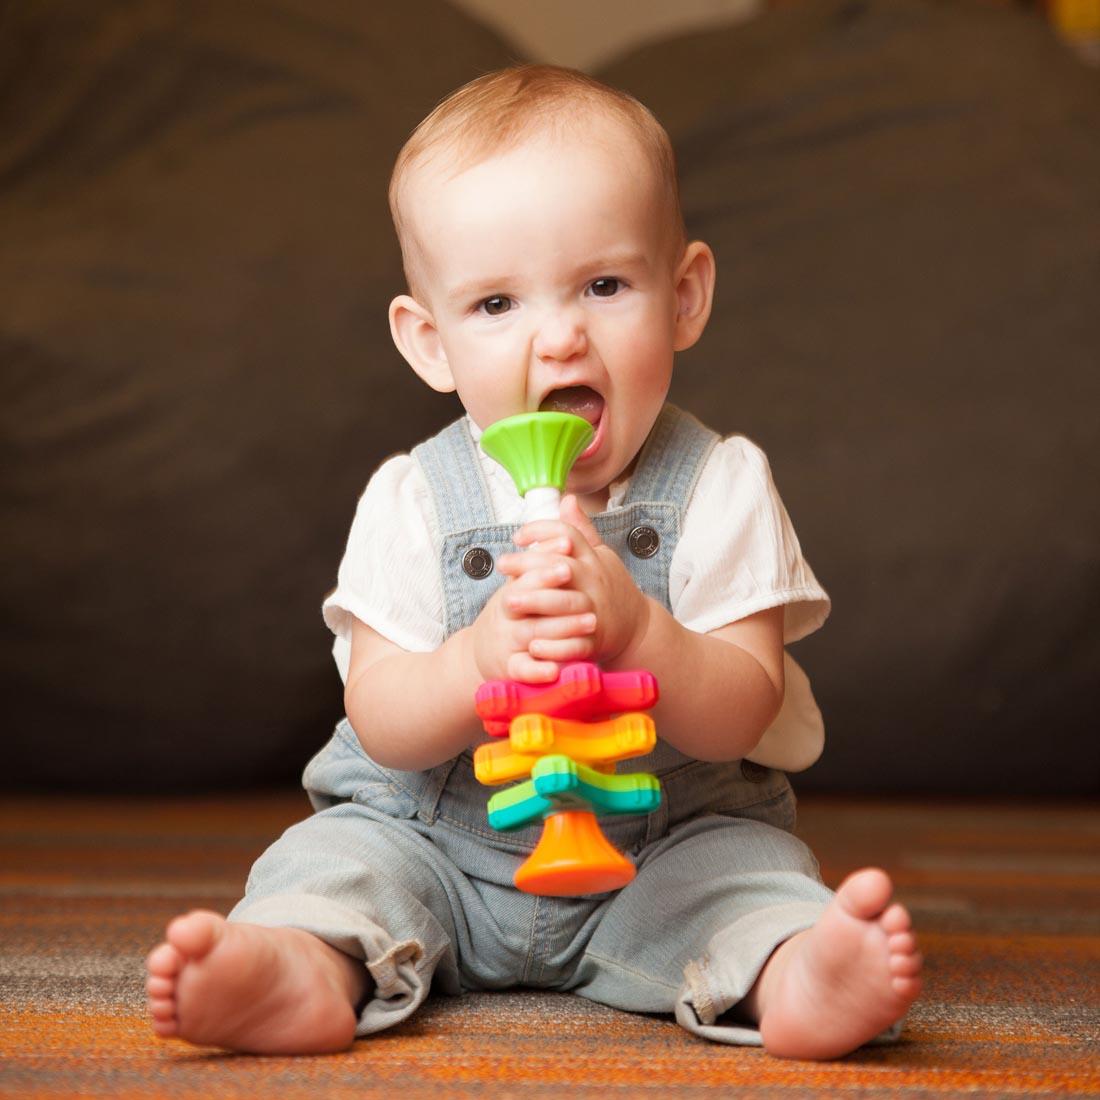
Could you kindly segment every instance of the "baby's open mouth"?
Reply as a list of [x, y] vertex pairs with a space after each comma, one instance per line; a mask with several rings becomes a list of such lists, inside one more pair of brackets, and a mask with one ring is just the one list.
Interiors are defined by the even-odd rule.
[[594, 426], [598, 423], [603, 413], [605, 403], [603, 397], [589, 386], [572, 386], [555, 390], [548, 394], [538, 407], [540, 411], [566, 412], [581, 417]]
[[606, 426], [604, 418], [605, 399], [591, 387], [581, 385], [560, 388], [546, 395], [539, 407], [539, 411], [564, 412], [581, 417], [590, 423], [595, 431], [591, 442], [578, 458], [578, 462], [591, 457], [599, 450], [603, 442]]

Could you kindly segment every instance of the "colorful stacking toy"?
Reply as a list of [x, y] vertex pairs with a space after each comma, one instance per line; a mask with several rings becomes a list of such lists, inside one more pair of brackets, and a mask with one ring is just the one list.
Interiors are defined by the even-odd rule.
[[[488, 734], [501, 740], [478, 747], [474, 759], [477, 780], [491, 786], [522, 780], [488, 799], [488, 816], [491, 827], [505, 832], [543, 821], [543, 831], [534, 852], [515, 874], [515, 886], [528, 893], [557, 896], [576, 896], [618, 889], [634, 879], [635, 866], [608, 842], [595, 815], [647, 814], [659, 806], [661, 795], [657, 778], [647, 774], [616, 774], [616, 763], [652, 752], [656, 738], [652, 719], [643, 713], [658, 701], [657, 680], [647, 671], [604, 671], [591, 662], [564, 665], [556, 682], [534, 685], [503, 679], [482, 684], [476, 695], [476, 709]], [[593, 436], [590, 424], [568, 413], [547, 412], [521, 415], [497, 422], [483, 433], [481, 447], [509, 472], [525, 502], [525, 519], [556, 518], [570, 467]]]

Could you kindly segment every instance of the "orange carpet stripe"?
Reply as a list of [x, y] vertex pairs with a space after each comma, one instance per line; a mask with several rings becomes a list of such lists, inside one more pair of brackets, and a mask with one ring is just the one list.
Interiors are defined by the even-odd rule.
[[225, 909], [226, 897], [184, 896], [183, 891], [239, 891], [253, 856], [308, 809], [301, 791], [279, 796], [127, 801], [13, 799], [0, 808], [0, 891], [8, 892], [0, 919], [0, 1097], [225, 1100], [305, 1099], [516, 1100], [554, 1095], [577, 1100], [605, 1100], [630, 1093], [670, 1100], [707, 1097], [774, 1098], [857, 1094], [864, 1100], [972, 1095], [987, 1097], [1100, 1096], [1100, 876], [1086, 873], [1100, 840], [1100, 813], [1080, 807], [982, 806], [806, 799], [801, 831], [833, 884], [856, 866], [877, 862], [896, 874], [899, 896], [915, 910], [919, 944], [927, 959], [925, 994], [912, 1009], [902, 1042], [822, 1065], [773, 1059], [757, 1048], [728, 1047], [693, 1039], [667, 1017], [634, 1016], [564, 995], [521, 992], [432, 999], [407, 1023], [328, 1058], [261, 1058], [235, 1055], [155, 1038], [142, 1011], [140, 960], [161, 934], [167, 916], [200, 903]]

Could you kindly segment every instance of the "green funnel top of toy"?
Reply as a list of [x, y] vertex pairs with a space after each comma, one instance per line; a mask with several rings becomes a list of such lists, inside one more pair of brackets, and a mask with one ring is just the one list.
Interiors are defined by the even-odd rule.
[[534, 412], [509, 417], [496, 422], [484, 431], [481, 440], [481, 449], [505, 468], [513, 479], [521, 497], [533, 488], [552, 487], [563, 493], [570, 469], [592, 439], [594, 429], [586, 420], [573, 414], [560, 412]]

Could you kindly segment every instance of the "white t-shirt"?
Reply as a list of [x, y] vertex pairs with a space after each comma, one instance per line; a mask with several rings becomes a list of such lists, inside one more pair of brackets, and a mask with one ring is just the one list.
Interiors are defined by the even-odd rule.
[[[672, 615], [687, 628], [703, 634], [770, 607], [784, 606], [784, 644], [792, 643], [820, 628], [830, 612], [830, 600], [803, 557], [792, 524], [775, 487], [765, 454], [745, 437], [736, 435], [718, 442], [699, 476], [670, 565], [669, 592]], [[439, 566], [441, 540], [428, 485], [414, 459], [406, 453], [389, 458], [372, 477], [359, 501], [334, 591], [323, 601], [323, 616], [335, 636], [333, 654], [342, 679], [347, 679], [353, 616], [408, 652], [429, 652], [443, 644], [443, 592]], [[782, 710], [749, 758], [758, 763], [791, 771], [808, 767], [820, 754], [824, 736], [823, 723], [806, 674], [785, 654], [786, 691]], [[523, 502], [506, 470], [478, 451], [497, 523], [523, 523]], [[608, 511], [621, 507], [630, 481], [626, 479], [611, 486]], [[481, 434], [470, 422], [475, 440]]]

